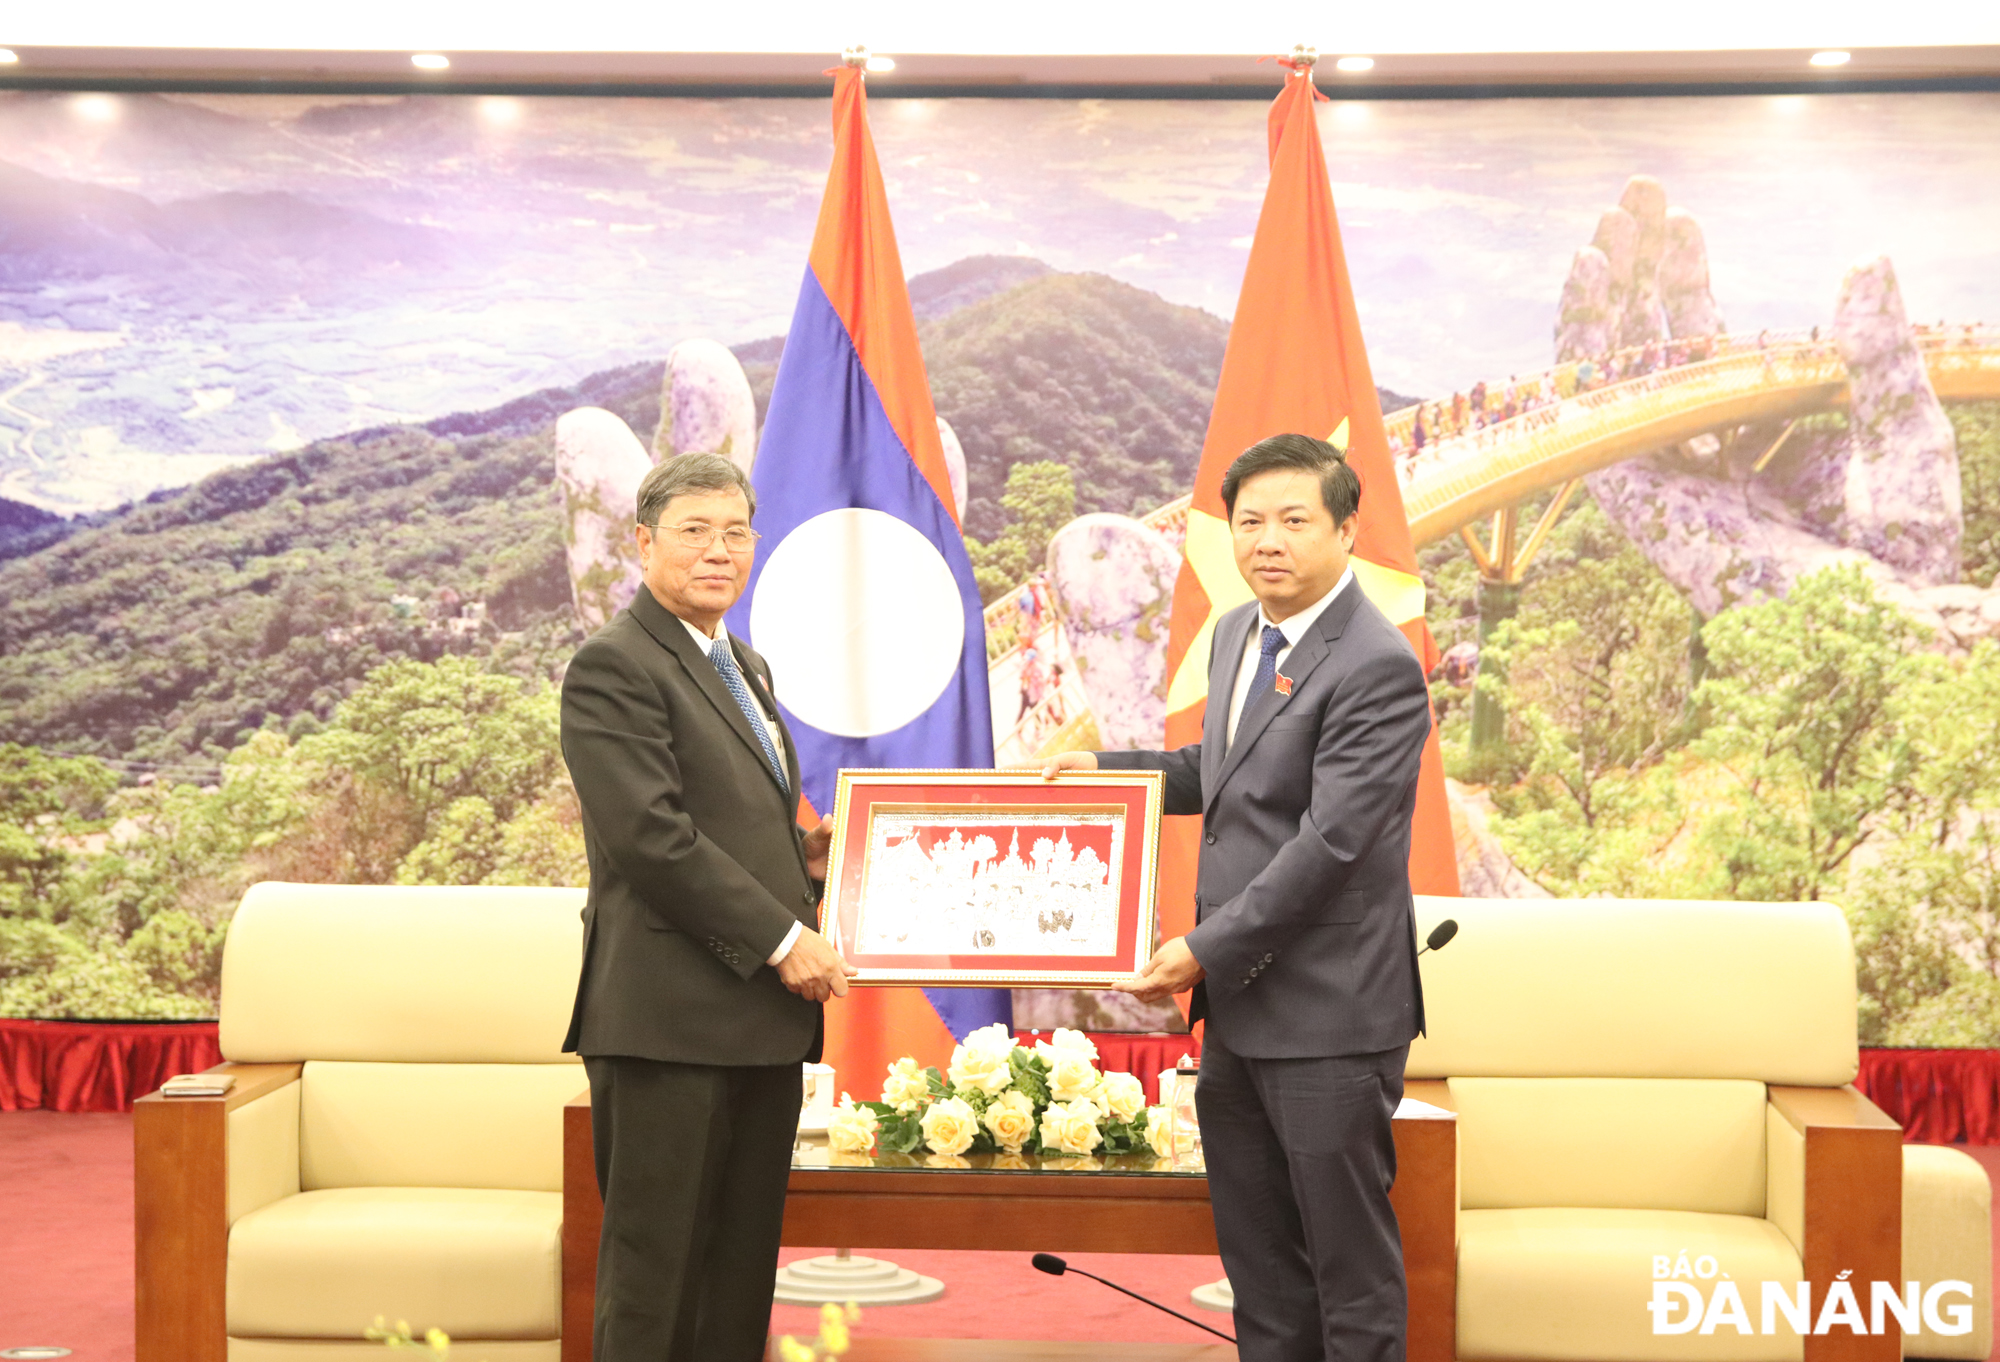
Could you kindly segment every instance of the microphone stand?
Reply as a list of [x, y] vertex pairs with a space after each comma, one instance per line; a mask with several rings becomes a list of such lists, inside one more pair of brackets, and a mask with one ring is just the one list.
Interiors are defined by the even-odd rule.
[[[1058, 1258], [1060, 1265], [1054, 1275], [1073, 1273], [1087, 1277], [1121, 1293], [1214, 1335], [1234, 1345], [1239, 1341], [1233, 1336], [1222, 1332], [1095, 1274], [1068, 1265]], [[1054, 1256], [1037, 1254], [1035, 1266], [1040, 1270], [1049, 1271], [1038, 1260]]]

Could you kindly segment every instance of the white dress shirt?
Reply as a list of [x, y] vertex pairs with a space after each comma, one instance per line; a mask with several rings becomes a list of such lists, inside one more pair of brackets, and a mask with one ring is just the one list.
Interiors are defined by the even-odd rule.
[[[754, 720], [770, 738], [773, 747], [782, 763], [786, 752], [783, 734], [778, 725], [769, 718], [761, 705], [753, 703]], [[715, 635], [704, 634], [697, 626], [684, 619], [680, 621], [697, 643], [704, 656], [709, 656], [712, 644], [717, 639], [727, 639], [726, 630], [719, 628]], [[790, 952], [803, 930], [803, 924], [795, 922], [776, 950], [766, 961], [774, 967]], [[746, 686], [752, 685], [754, 679], [745, 675]]]
[[1232, 745], [1242, 713], [1247, 706], [1251, 686], [1260, 661], [1262, 628], [1277, 627], [1285, 639], [1275, 658], [1279, 672], [1295, 645], [1302, 639], [1324, 611], [1355, 578], [1350, 564], [1332, 589], [1313, 604], [1275, 625], [1260, 607], [1256, 627], [1251, 630], [1245, 643], [1231, 697], [1225, 731]]

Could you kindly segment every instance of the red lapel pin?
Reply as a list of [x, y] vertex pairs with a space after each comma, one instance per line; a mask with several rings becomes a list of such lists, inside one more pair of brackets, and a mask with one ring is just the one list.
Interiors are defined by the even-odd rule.
[[1285, 696], [1290, 696], [1293, 691], [1293, 683], [1292, 679], [1282, 674], [1275, 674], [1275, 687], [1278, 693]]

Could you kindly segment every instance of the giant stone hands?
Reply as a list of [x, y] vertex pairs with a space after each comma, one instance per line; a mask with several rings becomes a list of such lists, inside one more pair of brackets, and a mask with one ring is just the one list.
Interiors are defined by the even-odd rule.
[[[1762, 597], [1786, 595], [1801, 576], [1838, 563], [1858, 565], [1884, 597], [1934, 632], [1941, 647], [1960, 648], [2000, 633], [2000, 591], [1959, 581], [1963, 524], [1958, 459], [1953, 431], [1933, 388], [1889, 260], [1878, 256], [1848, 270], [1823, 336], [1846, 367], [1849, 396], [1847, 431], [1798, 429], [1764, 467], [1757, 466], [1787, 429], [1783, 419], [1752, 422], [1591, 473], [1585, 483], [1605, 513], [1705, 616]], [[1688, 339], [1721, 333], [1700, 226], [1685, 212], [1667, 209], [1657, 181], [1635, 176], [1617, 207], [1604, 213], [1592, 244], [1576, 253], [1554, 329], [1558, 360], [1589, 358], [1654, 338]]]
[[596, 631], [629, 602], [641, 584], [634, 530], [638, 486], [657, 460], [685, 453], [721, 453], [748, 472], [755, 457], [756, 407], [748, 380], [734, 354], [716, 341], [697, 339], [680, 343], [670, 353], [663, 372], [661, 414], [651, 453], [621, 416], [601, 408], [577, 408], [560, 417], [556, 429], [557, 480], [563, 496], [564, 539], [576, 618], [585, 631]]

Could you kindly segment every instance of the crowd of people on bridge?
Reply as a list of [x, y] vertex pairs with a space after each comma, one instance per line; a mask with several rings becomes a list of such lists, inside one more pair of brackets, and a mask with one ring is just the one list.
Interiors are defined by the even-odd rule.
[[1407, 426], [1398, 421], [1389, 428], [1390, 447], [1402, 481], [1407, 482], [1420, 465], [1435, 460], [1444, 445], [1455, 444], [1454, 453], [1484, 446], [1491, 430], [1523, 416], [1552, 421], [1558, 402], [1633, 378], [1709, 359], [1716, 355], [1719, 337], [1701, 337], [1658, 340], [1569, 362], [1531, 376], [1511, 376], [1504, 384], [1481, 381], [1449, 398], [1420, 403]]
[[1941, 320], [1934, 324], [1916, 323], [1912, 328], [1920, 344], [1926, 341], [1931, 342], [1934, 348], [1952, 347], [1965, 348], [1975, 348], [1987, 343], [1984, 337], [1988, 330], [1983, 322], [1972, 322], [1961, 325], [1953, 325]]
[[[1528, 377], [1512, 376], [1503, 384], [1481, 382], [1451, 397], [1418, 404], [1409, 420], [1392, 420], [1387, 434], [1401, 480], [1407, 482], [1419, 468], [1484, 447], [1499, 425], [1526, 417], [1525, 428], [1554, 419], [1557, 403], [1613, 384], [1723, 356], [1755, 354], [1761, 357], [1765, 379], [1783, 375], [1796, 366], [1838, 357], [1838, 343], [1818, 325], [1808, 330], [1694, 337], [1660, 340], [1570, 362]], [[1988, 329], [1983, 323], [1953, 324], [1913, 324], [1913, 338], [1927, 349], [1972, 348], [1987, 344]]]

